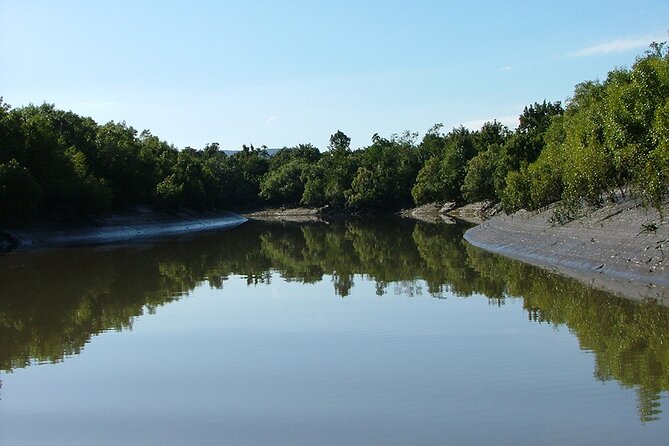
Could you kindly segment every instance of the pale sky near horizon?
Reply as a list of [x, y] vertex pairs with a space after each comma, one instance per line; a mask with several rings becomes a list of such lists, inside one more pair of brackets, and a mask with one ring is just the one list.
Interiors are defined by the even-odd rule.
[[351, 136], [353, 148], [369, 145], [374, 132], [386, 137], [407, 130], [423, 133], [435, 123], [443, 123], [445, 131], [462, 124], [477, 130], [485, 121], [496, 119], [514, 127], [524, 106], [545, 100], [566, 101], [578, 82], [605, 78], [610, 69], [630, 66], [652, 41], [669, 41], [669, 0], [586, 1], [288, 1], [82, 1], [0, 0], [0, 96], [13, 107], [46, 102], [94, 118], [97, 122], [124, 121], [139, 130], [146, 129], [180, 148], [218, 142], [224, 149], [239, 149], [243, 143], [280, 147], [310, 142], [325, 151], [330, 134], [339, 129]]

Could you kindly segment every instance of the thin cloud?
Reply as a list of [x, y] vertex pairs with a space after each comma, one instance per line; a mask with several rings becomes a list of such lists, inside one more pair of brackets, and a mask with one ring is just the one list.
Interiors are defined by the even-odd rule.
[[661, 41], [667, 39], [667, 35], [655, 34], [657, 35], [648, 35], [641, 37], [618, 39], [588, 47], [572, 52], [566, 54], [567, 57], [576, 58], [622, 52], [646, 48], [654, 41]]
[[266, 120], [265, 125], [270, 126], [268, 125], [272, 125], [277, 119], [277, 116], [272, 116]]

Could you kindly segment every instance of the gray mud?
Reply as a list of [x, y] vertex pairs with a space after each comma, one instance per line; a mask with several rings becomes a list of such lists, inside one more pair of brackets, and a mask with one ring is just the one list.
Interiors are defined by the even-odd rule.
[[5, 239], [15, 241], [11, 244], [5, 243], [8, 249], [21, 249], [66, 246], [99, 245], [179, 236], [189, 234], [228, 229], [244, 223], [247, 219], [239, 215], [228, 212], [182, 212], [171, 214], [143, 210], [129, 215], [116, 215], [99, 219], [88, 224], [59, 226], [51, 224], [34, 224], [24, 227], [12, 228], [4, 231]]
[[242, 215], [247, 218], [253, 220], [299, 223], [323, 222], [323, 216], [327, 214], [327, 206], [320, 208], [307, 208], [301, 207], [293, 208], [289, 207], [277, 208], [269, 208], [252, 212], [244, 212]]
[[512, 215], [499, 215], [467, 231], [464, 237], [468, 242], [481, 248], [572, 277], [592, 286], [632, 299], [655, 299], [669, 306], [669, 273], [666, 256], [669, 245], [669, 222], [664, 211], [665, 218], [655, 210], [645, 208], [635, 201], [629, 199], [621, 202], [608, 204], [603, 207], [589, 210], [583, 217], [562, 225], [551, 224], [553, 209], [537, 212], [520, 211]]

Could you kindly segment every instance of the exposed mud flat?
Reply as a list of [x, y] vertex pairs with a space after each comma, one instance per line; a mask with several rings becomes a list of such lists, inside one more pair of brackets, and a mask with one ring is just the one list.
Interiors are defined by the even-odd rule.
[[115, 215], [97, 219], [88, 223], [69, 225], [33, 222], [23, 227], [12, 227], [2, 232], [4, 250], [64, 246], [98, 245], [177, 236], [187, 234], [228, 229], [244, 223], [246, 218], [230, 212], [191, 212], [165, 213], [144, 209], [140, 209], [130, 214]]
[[666, 216], [669, 208], [665, 202], [663, 216], [656, 209], [643, 207], [638, 201], [628, 199], [584, 212], [584, 216], [560, 226], [551, 222], [554, 206], [541, 212], [520, 211], [511, 215], [498, 215], [465, 232], [465, 239], [476, 246], [573, 277], [593, 286], [626, 297], [636, 299], [655, 299], [669, 306], [669, 273], [666, 256], [669, 246], [669, 221]]
[[458, 220], [474, 224], [479, 224], [500, 212], [501, 207], [488, 200], [465, 205], [460, 207], [453, 202], [434, 202], [425, 204], [414, 208], [402, 210], [399, 215], [406, 218], [411, 218], [430, 223], [441, 223], [454, 224]]
[[498, 214], [501, 212], [501, 205], [500, 205], [489, 200], [477, 202], [454, 208], [446, 213], [448, 215], [457, 219], [466, 221], [475, 224], [480, 224]]
[[454, 203], [448, 203], [432, 202], [413, 208], [400, 211], [399, 215], [405, 218], [409, 218], [433, 224], [438, 223], [454, 224], [456, 222], [445, 213], [447, 212], [455, 207]]
[[292, 207], [270, 208], [249, 212], [243, 212], [242, 215], [246, 218], [254, 220], [292, 222], [297, 223], [320, 222], [324, 222], [323, 217], [328, 214], [328, 206], [320, 208]]

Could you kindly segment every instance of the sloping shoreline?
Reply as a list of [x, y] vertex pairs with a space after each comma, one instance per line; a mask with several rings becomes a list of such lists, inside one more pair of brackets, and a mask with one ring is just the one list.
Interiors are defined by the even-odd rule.
[[93, 245], [100, 245], [178, 236], [188, 234], [227, 229], [237, 226], [248, 220], [244, 217], [227, 211], [211, 212], [190, 212], [166, 213], [143, 209], [129, 214], [115, 215], [97, 219], [89, 223], [73, 225], [56, 225], [48, 223], [34, 223], [20, 227], [11, 227], [3, 231], [3, 250]]
[[669, 248], [669, 221], [654, 209], [645, 208], [636, 201], [628, 199], [591, 210], [582, 217], [563, 225], [553, 225], [550, 220], [553, 214], [553, 208], [538, 212], [520, 211], [511, 215], [499, 215], [467, 231], [464, 237], [466, 241], [478, 247], [575, 278], [589, 285], [632, 299], [654, 299], [669, 306], [669, 270], [667, 266], [666, 252]]

